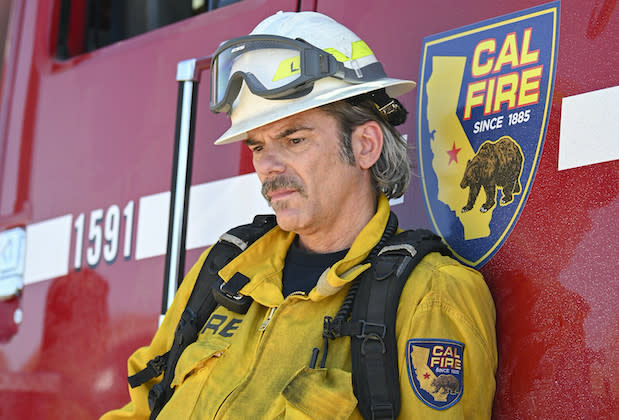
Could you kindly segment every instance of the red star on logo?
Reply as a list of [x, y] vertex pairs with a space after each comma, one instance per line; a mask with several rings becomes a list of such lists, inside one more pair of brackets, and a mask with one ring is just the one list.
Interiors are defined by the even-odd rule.
[[424, 379], [429, 379], [430, 375], [427, 373], [424, 374]]
[[454, 142], [451, 150], [449, 150], [446, 152], [449, 156], [449, 160], [448, 165], [451, 164], [452, 161], [458, 162], [457, 156], [461, 149], [462, 148], [456, 148], [455, 143], [456, 142]]

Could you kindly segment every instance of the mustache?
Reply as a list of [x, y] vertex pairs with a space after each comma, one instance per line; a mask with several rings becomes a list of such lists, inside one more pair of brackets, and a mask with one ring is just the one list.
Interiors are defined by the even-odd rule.
[[264, 198], [270, 203], [269, 193], [275, 190], [282, 189], [293, 189], [300, 193], [301, 195], [306, 196], [305, 188], [301, 182], [295, 178], [288, 176], [283, 175], [271, 178], [264, 181], [262, 185], [261, 192]]

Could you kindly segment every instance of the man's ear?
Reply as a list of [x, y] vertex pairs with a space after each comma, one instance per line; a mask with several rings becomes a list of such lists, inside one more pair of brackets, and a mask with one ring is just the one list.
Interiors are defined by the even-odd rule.
[[351, 139], [353, 152], [357, 163], [362, 169], [368, 169], [372, 167], [380, 157], [382, 150], [384, 138], [380, 125], [375, 121], [369, 121], [360, 125], [353, 130]]

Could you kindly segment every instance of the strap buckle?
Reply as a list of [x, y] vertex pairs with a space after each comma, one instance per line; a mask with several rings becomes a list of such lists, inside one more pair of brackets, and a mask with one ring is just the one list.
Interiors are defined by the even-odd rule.
[[376, 402], [371, 405], [371, 412], [373, 420], [386, 419], [394, 419], [395, 415], [392, 403], [388, 402]]
[[[383, 324], [373, 323], [362, 320], [360, 320], [361, 328], [361, 334], [357, 335], [356, 337], [363, 340], [361, 344], [361, 353], [364, 357], [371, 353], [376, 354], [378, 350], [382, 354], [386, 354], [386, 346], [383, 339], [386, 335], [386, 326]], [[380, 343], [380, 348], [378, 349], [367, 347], [373, 343]]]
[[377, 337], [381, 339], [385, 337], [386, 333], [386, 325], [382, 324], [374, 323], [363, 320], [359, 320], [361, 327], [361, 331], [359, 335], [355, 336], [360, 339], [370, 337]]
[[226, 298], [231, 299], [236, 301], [240, 301], [243, 297], [243, 295], [236, 293], [238, 294], [232, 294], [230, 293], [224, 288], [226, 284], [225, 282], [221, 281], [219, 285], [219, 290]]
[[157, 374], [155, 377], [160, 375], [162, 373], [167, 362], [167, 355], [168, 353], [165, 354], [156, 356], [154, 359], [152, 359], [147, 362], [147, 366], [154, 370]]
[[[243, 286], [249, 282], [248, 278], [237, 272], [228, 283], [227, 283], [220, 279], [213, 285], [213, 296], [216, 302], [230, 310], [240, 314], [246, 314], [253, 300], [250, 296], [243, 295], [238, 292]], [[232, 285], [229, 283], [235, 283]]]

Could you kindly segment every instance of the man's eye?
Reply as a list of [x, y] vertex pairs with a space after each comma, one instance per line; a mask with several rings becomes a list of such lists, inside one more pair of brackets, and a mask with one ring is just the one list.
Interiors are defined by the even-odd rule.
[[251, 147], [250, 149], [252, 153], [260, 152], [263, 148], [262, 146], [253, 146], [255, 147]]
[[294, 144], [298, 144], [304, 141], [304, 138], [292, 138], [288, 141], [290, 141], [290, 143]]

